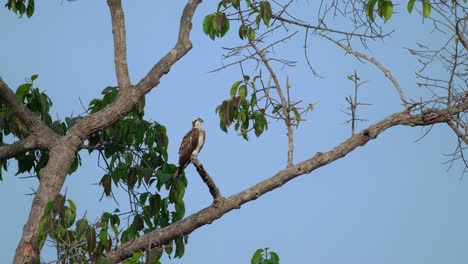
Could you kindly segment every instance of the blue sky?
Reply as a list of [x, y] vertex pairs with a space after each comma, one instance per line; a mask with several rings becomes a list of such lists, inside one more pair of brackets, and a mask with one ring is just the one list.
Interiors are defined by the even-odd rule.
[[[269, 247], [280, 255], [281, 263], [361, 264], [366, 263], [466, 263], [468, 259], [468, 238], [467, 181], [461, 179], [460, 163], [449, 171], [444, 163], [455, 147], [456, 138], [450, 130], [440, 124], [419, 142], [414, 142], [425, 133], [426, 129], [401, 127], [389, 129], [367, 145], [357, 149], [342, 159], [294, 180], [191, 234], [184, 258], [164, 261], [167, 263], [249, 263], [250, 257], [257, 248]], [[204, 0], [194, 18], [192, 35], [193, 49], [164, 76], [159, 86], [147, 96], [146, 117], [166, 125], [170, 139], [170, 160], [176, 163], [178, 145], [196, 117], [204, 118], [207, 141], [199, 158], [216, 182], [224, 196], [232, 195], [272, 175], [286, 165], [287, 141], [282, 123], [272, 121], [264, 135], [246, 142], [232, 131], [226, 134], [219, 129], [215, 107], [228, 96], [231, 83], [241, 77], [237, 68], [207, 73], [222, 64], [222, 46], [233, 45], [238, 32], [234, 29], [228, 35], [228, 39], [214, 42], [203, 34], [201, 24], [204, 16], [215, 9], [215, 4]], [[2, 37], [0, 52], [0, 76], [12, 87], [16, 87], [33, 74], [39, 75], [36, 85], [50, 96], [54, 103], [51, 115], [62, 117], [84, 113], [79, 98], [86, 105], [108, 85], [116, 85], [114, 70], [110, 15], [105, 1], [50, 1], [38, 2], [35, 15], [30, 19], [19, 19], [5, 9], [0, 9], [0, 30]], [[303, 63], [303, 38], [299, 35], [277, 49], [282, 55], [300, 62], [296, 68], [278, 69], [282, 84], [289, 75], [294, 96], [308, 102], [319, 102], [296, 132], [295, 163], [311, 157], [318, 151], [325, 152], [349, 137], [351, 128], [343, 123], [347, 117], [340, 111], [347, 106], [344, 97], [352, 94], [352, 84], [346, 77], [356, 69], [363, 80], [369, 80], [360, 93], [361, 99], [373, 105], [362, 108], [361, 115], [370, 120], [357, 126], [361, 129], [397, 111], [402, 110], [398, 96], [388, 80], [370, 65], [357, 62], [333, 44], [313, 37], [309, 47], [312, 60], [324, 79], [314, 78]], [[127, 27], [128, 60], [131, 78], [134, 83], [144, 76], [151, 66], [175, 44], [179, 19], [184, 1], [165, 1], [161, 3], [146, 0], [133, 5], [127, 0], [124, 5]], [[427, 94], [415, 85], [416, 60], [403, 47], [414, 47], [416, 42], [441, 42], [440, 36], [430, 32], [430, 23], [423, 23], [418, 14], [408, 15], [402, 6], [397, 6], [395, 16], [384, 27], [389, 30], [396, 28], [394, 36], [384, 42], [372, 42], [368, 51], [390, 69], [401, 84], [408, 97], [416, 99]], [[37, 184], [36, 180], [14, 177], [14, 166], [0, 184], [0, 212], [4, 213], [0, 227], [0, 261], [11, 261], [33, 198], [27, 195]], [[86, 211], [91, 220], [96, 219], [104, 210], [111, 211], [117, 206], [110, 200], [98, 201], [102, 193], [96, 184], [102, 175], [95, 158], [83, 154], [83, 166], [67, 180], [68, 196], [76, 202], [82, 215]], [[211, 196], [194, 169], [190, 166], [186, 171], [189, 181], [186, 197], [187, 216], [211, 204]], [[313, 19], [317, 13], [314, 3], [296, 1], [303, 19]]]

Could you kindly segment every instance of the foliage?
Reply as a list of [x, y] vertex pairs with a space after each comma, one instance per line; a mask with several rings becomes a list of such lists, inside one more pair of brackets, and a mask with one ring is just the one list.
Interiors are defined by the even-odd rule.
[[[188, 183], [185, 175], [173, 178], [177, 166], [168, 162], [168, 138], [166, 128], [161, 124], [144, 119], [145, 100], [141, 100], [133, 110], [111, 126], [90, 135], [80, 148], [98, 156], [98, 163], [104, 171], [99, 183], [105, 196], [112, 197], [119, 188], [128, 193], [130, 207], [126, 209], [119, 208], [112, 212], [104, 212], [96, 223], [88, 222], [86, 215], [77, 221], [77, 205], [64, 195], [58, 195], [46, 204], [35, 245], [39, 250], [48, 239], [56, 245], [59, 261], [65, 263], [105, 263], [104, 254], [137, 237], [181, 220], [185, 214], [184, 194]], [[274, 13], [270, 1], [240, 0], [222, 0], [218, 4], [215, 12], [207, 15], [203, 21], [203, 31], [212, 40], [225, 37], [231, 28], [236, 28], [243, 47], [250, 48], [259, 68], [252, 76], [245, 74], [240, 61], [242, 76], [231, 84], [228, 98], [216, 107], [221, 129], [226, 132], [231, 125], [246, 140], [252, 132], [258, 137], [266, 131], [270, 120], [284, 120], [289, 130], [300, 125], [306, 112], [313, 109], [313, 103], [301, 108], [290, 97], [291, 85], [287, 76], [283, 89], [269, 63], [271, 46], [257, 48], [263, 44], [265, 32], [271, 32], [278, 15], [286, 9]], [[34, 75], [16, 89], [16, 97], [21, 102], [59, 135], [65, 135], [80, 117], [66, 117], [64, 123], [60, 120], [53, 121], [50, 112], [53, 103], [47, 95], [33, 86], [38, 75]], [[177, 258], [183, 256], [188, 237], [180, 236], [164, 245], [144, 252], [136, 252], [122, 263], [138, 263], [145, 258], [147, 262], [158, 263], [163, 254]], [[28, 128], [17, 119], [5, 104], [0, 104], [0, 145], [4, 145], [4, 139], [26, 139], [29, 135]], [[37, 173], [47, 164], [49, 158], [47, 150], [38, 149], [15, 156], [18, 167], [16, 174]], [[394, 3], [390, 0], [368, 0], [360, 3], [360, 13], [368, 17], [362, 20], [368, 25], [375, 21], [374, 12], [387, 23], [394, 13]], [[119, 96], [119, 88], [108, 86], [102, 92], [102, 98], [91, 100], [87, 114], [98, 113], [114, 102]], [[6, 7], [17, 15], [31, 17], [34, 12], [34, 0], [8, 0]], [[266, 248], [257, 250], [252, 257], [251, 264], [279, 264], [279, 256]], [[431, 0], [421, 0], [421, 15], [427, 19], [431, 12]], [[73, 173], [82, 164], [78, 153], [68, 173]], [[0, 181], [3, 170], [7, 171], [7, 160], [0, 160]], [[408, 0], [407, 10], [410, 14], [414, 8], [415, 0]], [[269, 74], [267, 86], [263, 80], [262, 72], [265, 68]], [[292, 147], [292, 132], [288, 131], [288, 136]], [[276, 98], [269, 90], [278, 92]], [[326, 25], [321, 21], [316, 28]], [[350, 99], [352, 105], [359, 104]]]
[[[25, 83], [20, 85], [16, 91], [16, 97], [21, 102], [41, 119], [47, 126], [52, 127], [54, 131], [61, 135], [65, 134], [68, 127], [66, 123], [58, 121], [53, 122], [50, 114], [50, 110], [53, 104], [51, 100], [45, 93], [41, 92], [38, 88], [34, 88], [34, 82], [38, 77], [38, 75], [32, 75]], [[22, 139], [26, 138], [29, 134], [27, 127], [15, 116], [10, 111], [6, 104], [0, 103], [0, 145], [4, 144], [4, 138], [13, 138]], [[32, 150], [14, 157], [17, 163], [18, 168], [16, 174], [17, 175], [24, 173], [32, 173], [37, 176], [39, 172], [48, 162], [48, 150]], [[77, 154], [72, 166], [69, 171], [69, 175], [75, 172], [81, 162], [80, 156]], [[2, 172], [8, 169], [7, 160], [0, 160], [0, 181], [2, 178]]]
[[[187, 181], [184, 175], [176, 179], [172, 177], [176, 170], [176, 166], [167, 162], [168, 158], [167, 148], [169, 143], [165, 127], [158, 123], [144, 120], [144, 101], [141, 101], [133, 111], [112, 126], [90, 135], [86, 147], [89, 153], [97, 152], [100, 158], [104, 160], [106, 173], [102, 176], [100, 183], [106, 196], [111, 196], [115, 188], [121, 187], [131, 194], [130, 201], [131, 207], [129, 212], [121, 213], [119, 209], [112, 213], [105, 212], [97, 223], [91, 224], [84, 218], [75, 222], [76, 214], [76, 206], [72, 200], [66, 200], [64, 196], [59, 195], [46, 206], [36, 244], [39, 249], [48, 237], [57, 245], [59, 260], [80, 263], [94, 262], [100, 259], [106, 251], [152, 230], [169, 225], [182, 219], [185, 213], [184, 195]], [[66, 118], [65, 122], [57, 121], [53, 122], [49, 112], [53, 101], [45, 94], [32, 86], [38, 75], [33, 75], [26, 83], [19, 86], [15, 96], [58, 134], [63, 135], [79, 118]], [[26, 128], [9, 110], [5, 105], [0, 104], [0, 144], [5, 136], [23, 139], [29, 134]], [[14, 157], [19, 165], [16, 175], [32, 171], [38, 173], [47, 163], [49, 153], [45, 150], [34, 150]], [[179, 237], [158, 249], [147, 253], [146, 258], [158, 259], [165, 253], [176, 258], [183, 256], [187, 237]], [[96, 113], [114, 101], [119, 91], [117, 87], [106, 87], [102, 93], [104, 98], [91, 100], [88, 113]], [[78, 155], [69, 172], [74, 172], [81, 163]], [[121, 215], [126, 216], [130, 224], [127, 226], [121, 225]], [[1, 160], [2, 169], [7, 170], [7, 161]]]
[[32, 16], [34, 14], [35, 6], [35, 1], [33, 0], [8, 0], [8, 1], [5, 5], [5, 7], [21, 17], [25, 14], [26, 14], [28, 18]]
[[[257, 137], [261, 135], [268, 127], [267, 121], [265, 117], [265, 109], [259, 109], [258, 105], [257, 96], [258, 91], [256, 90], [255, 81], [259, 76], [254, 77], [252, 82], [250, 80], [250, 76], [244, 75], [244, 79], [234, 82], [230, 90], [230, 98], [223, 101], [220, 105], [216, 107], [216, 111], [219, 115], [220, 121], [220, 128], [225, 132], [227, 132], [227, 127], [234, 123], [234, 127], [236, 131], [240, 130], [240, 134], [246, 139], [248, 139], [248, 132], [253, 129]], [[250, 101], [247, 97], [249, 88], [252, 90], [250, 97]], [[252, 128], [250, 125], [252, 122]]]
[[263, 248], [265, 249], [260, 249], [256, 250], [251, 259], [251, 264], [280, 264], [279, 259], [280, 261], [278, 254], [273, 251], [269, 251], [269, 248]]

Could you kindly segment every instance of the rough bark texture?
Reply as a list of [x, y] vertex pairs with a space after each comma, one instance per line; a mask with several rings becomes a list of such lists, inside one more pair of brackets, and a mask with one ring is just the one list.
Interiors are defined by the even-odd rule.
[[388, 128], [399, 125], [408, 126], [425, 126], [434, 124], [447, 122], [451, 116], [468, 110], [468, 102], [465, 102], [455, 108], [443, 111], [437, 110], [429, 111], [416, 115], [411, 115], [406, 112], [397, 113], [392, 115], [354, 135], [331, 150], [325, 153], [317, 153], [311, 158], [280, 171], [271, 177], [249, 188], [210, 206], [178, 222], [163, 228], [154, 231], [144, 235], [122, 245], [117, 249], [108, 253], [107, 256], [112, 262], [118, 262], [131, 256], [134, 252], [143, 251], [149, 247], [156, 247], [164, 244], [180, 236], [188, 234], [202, 226], [211, 223], [225, 214], [234, 209], [239, 209], [243, 204], [256, 199], [266, 193], [280, 187], [289, 181], [301, 175], [308, 174], [314, 170], [330, 163], [345, 156], [358, 147], [366, 144]]
[[207, 186], [214, 200], [214, 204], [220, 202], [223, 198], [220, 191], [213, 180], [200, 162], [195, 158], [196, 159], [191, 158], [193, 159], [191, 160], [199, 174], [202, 179]]
[[[120, 88], [118, 96], [114, 102], [99, 112], [77, 120], [74, 126], [70, 128], [65, 136], [57, 135], [19, 101], [11, 89], [0, 78], [0, 99], [27, 128], [27, 137], [13, 144], [0, 146], [0, 159], [5, 159], [38, 148], [49, 150], [49, 163], [39, 172], [40, 184], [32, 203], [31, 210], [15, 255], [14, 263], [29, 263], [38, 259], [41, 248], [35, 248], [34, 243], [38, 234], [38, 228], [46, 203], [60, 192], [70, 167], [78, 150], [88, 136], [113, 124], [129, 113], [144, 96], [159, 83], [162, 76], [169, 72], [170, 68], [191, 49], [190, 34], [192, 26], [191, 22], [195, 11], [201, 0], [188, 0], [182, 14], [177, 44], [164, 57], [160, 59], [136, 85], [132, 85], [129, 78], [126, 55], [125, 22], [120, 0], [108, 0], [112, 21], [112, 27], [114, 38], [114, 55], [117, 79]], [[364, 145], [387, 129], [396, 125], [421, 126], [451, 122], [451, 117], [468, 110], [468, 102], [464, 102], [455, 108], [444, 110], [428, 110], [421, 114], [413, 115], [404, 112], [394, 114], [354, 135], [335, 148], [325, 153], [317, 153], [312, 157], [295, 165], [291, 164], [271, 177], [226, 199], [222, 199], [219, 191], [207, 174], [207, 182], [216, 203], [176, 223], [144, 235], [122, 245], [106, 255], [113, 262], [121, 261], [138, 251], [165, 244], [175, 238], [192, 232], [199, 227], [211, 223], [233, 209], [238, 209], [243, 204], [256, 199], [262, 195], [283, 185], [296, 177], [303, 175], [343, 157], [358, 147]], [[200, 163], [200, 170], [205, 171]]]
[[[14, 263], [28, 263], [39, 258], [40, 248], [34, 248], [34, 242], [37, 236], [39, 223], [44, 211], [45, 204], [59, 193], [62, 187], [69, 169], [81, 144], [91, 134], [115, 123], [132, 110], [137, 103], [152, 89], [159, 83], [162, 76], [169, 72], [170, 68], [190, 50], [192, 46], [189, 39], [189, 35], [192, 27], [191, 20], [200, 0], [189, 0], [182, 15], [178, 40], [174, 48], [157, 63], [137, 85], [131, 86], [128, 74], [126, 58], [125, 22], [120, 0], [109, 0], [108, 4], [110, 9], [114, 36], [114, 50], [117, 80], [121, 88], [117, 99], [105, 109], [76, 121], [75, 125], [69, 129], [66, 136], [60, 138], [39, 120], [36, 116], [17, 101], [15, 95], [0, 78], [0, 97], [4, 103], [10, 107], [15, 115], [29, 128], [31, 133], [37, 134], [39, 139], [47, 138], [45, 146], [40, 139], [37, 146], [49, 149], [49, 162], [39, 173], [41, 181], [33, 201], [28, 219], [23, 229], [23, 234], [15, 254]], [[6, 148], [6, 146], [0, 152], [11, 153], [13, 147]], [[28, 148], [37, 147], [31, 146], [30, 139], [22, 145], [28, 144]], [[20, 151], [27, 151], [24, 145]], [[15, 142], [15, 147], [22, 144]]]

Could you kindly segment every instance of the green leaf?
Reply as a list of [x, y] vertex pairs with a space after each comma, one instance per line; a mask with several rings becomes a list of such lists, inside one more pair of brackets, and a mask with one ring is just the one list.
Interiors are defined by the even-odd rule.
[[220, 120], [220, 129], [226, 133], [227, 133], [227, 127], [223, 120]]
[[95, 228], [91, 226], [87, 231], [86, 233], [87, 249], [89, 253], [93, 252], [96, 246], [96, 232]]
[[226, 126], [230, 126], [230, 125], [234, 119], [234, 108], [233, 100], [225, 100], [221, 105], [221, 106], [219, 110], [219, 114], [221, 119], [224, 123]]
[[142, 193], [139, 198], [140, 204], [143, 205], [146, 203], [148, 196], [150, 193], [148, 192], [144, 192], [146, 193]]
[[368, 16], [371, 21], [374, 21], [374, 15], [373, 15], [376, 2], [378, 1], [376, 0], [369, 0], [366, 5], [365, 10], [366, 15]]
[[422, 3], [423, 12], [421, 13], [423, 13], [423, 17], [425, 18], [429, 17], [429, 16], [431, 12], [431, 5], [430, 0], [423, 0]]
[[142, 252], [138, 251], [134, 253], [133, 253], [132, 257], [129, 258], [123, 261], [123, 264], [134, 264], [139, 263], [138, 261], [142, 256], [143, 258], [144, 254]]
[[256, 36], [256, 33], [254, 29], [253, 31], [253, 29], [249, 27], [248, 30], [248, 36], [250, 40], [254, 40]]
[[55, 197], [53, 205], [53, 213], [56, 214], [61, 214], [63, 212], [65, 201], [65, 197], [63, 195], [59, 194]]
[[137, 232], [138, 231], [139, 231], [143, 229], [144, 227], [144, 220], [142, 215], [138, 214], [134, 217], [132, 224]]
[[240, 39], [243, 40], [245, 37], [247, 33], [247, 30], [244, 24], [241, 24], [241, 26], [239, 28], [238, 34]]
[[167, 182], [172, 178], [172, 175], [168, 173], [165, 173], [160, 170], [156, 173], [156, 176], [158, 180], [157, 184], [157, 188], [158, 190]]
[[264, 250], [262, 249], [257, 249], [253, 255], [251, 259], [251, 264], [260, 264], [262, 259], [262, 254]]
[[231, 2], [233, 7], [236, 9], [239, 9], [240, 7], [240, 0], [232, 0]]
[[267, 1], [261, 1], [260, 4], [260, 14], [263, 21], [266, 26], [268, 27], [270, 23], [270, 20], [272, 16], [272, 10], [269, 2]]
[[107, 244], [108, 238], [108, 229], [104, 228], [100, 230], [99, 235], [99, 239], [100, 239], [99, 243], [104, 246], [108, 245]]
[[269, 255], [270, 255], [270, 259], [272, 264], [279, 264], [279, 260], [280, 260], [278, 255], [274, 252], [270, 252]]
[[185, 245], [183, 239], [183, 237], [177, 237], [175, 240], [176, 251], [175, 252], [174, 257], [177, 258], [181, 258], [184, 254], [185, 249]]
[[382, 12], [384, 19], [385, 22], [387, 22], [391, 17], [393, 13], [393, 5], [391, 1], [385, 1], [382, 8]]
[[292, 110], [293, 110], [294, 116], [294, 120], [295, 120], [297, 125], [299, 125], [299, 124], [301, 121], [301, 117], [297, 109], [297, 108], [294, 107]]
[[30, 83], [26, 83], [19, 86], [16, 91], [16, 95], [18, 99], [22, 102], [24, 102], [24, 100], [27, 94], [29, 93], [32, 86], [32, 84]]
[[35, 5], [34, 0], [29, 0], [28, 3], [26, 13], [28, 18], [29, 18], [33, 15], [35, 7]]
[[241, 80], [239, 81], [234, 82], [231, 88], [230, 93], [230, 97], [232, 98], [236, 95], [237, 91], [237, 90], [239, 86], [242, 81]]
[[212, 14], [205, 16], [203, 23], [203, 30], [205, 34], [209, 35], [209, 33], [213, 30], [212, 28], [212, 24], [211, 22], [214, 15]]
[[409, 0], [407, 5], [407, 9], [408, 13], [411, 13], [413, 9], [415, 1], [416, 0]]
[[247, 95], [247, 89], [246, 85], [242, 85], [241, 87], [240, 85], [239, 91], [239, 93], [238, 91], [240, 98], [241, 96], [241, 100], [245, 100], [245, 99]]
[[69, 207], [67, 207], [63, 214], [63, 221], [65, 225], [66, 228], [68, 228], [72, 226], [75, 221], [76, 215], [76, 205], [72, 200], [68, 199]]
[[255, 112], [254, 113], [254, 131], [256, 136], [259, 137], [264, 131], [267, 127], [267, 121], [263, 113], [257, 111]]

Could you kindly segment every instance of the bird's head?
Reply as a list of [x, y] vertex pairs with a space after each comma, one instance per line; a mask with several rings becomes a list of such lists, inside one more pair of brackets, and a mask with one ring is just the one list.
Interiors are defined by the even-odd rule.
[[194, 128], [201, 128], [201, 123], [205, 122], [202, 120], [204, 119], [198, 118], [196, 119], [192, 122], [193, 129]]

